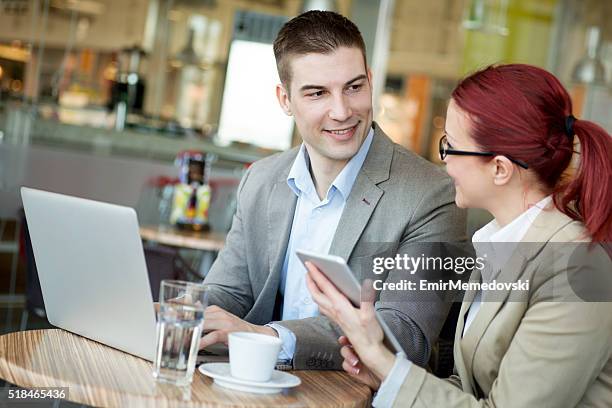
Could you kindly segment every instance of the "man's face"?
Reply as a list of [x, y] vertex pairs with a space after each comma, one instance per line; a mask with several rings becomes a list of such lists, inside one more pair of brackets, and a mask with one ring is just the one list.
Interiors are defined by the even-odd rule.
[[291, 72], [290, 96], [282, 86], [277, 87], [277, 95], [281, 106], [287, 114], [293, 115], [299, 132], [311, 156], [318, 156], [319, 162], [327, 162], [331, 164], [346, 163], [356, 154], [369, 131], [372, 121], [372, 95], [370, 83], [370, 73], [365, 66], [363, 54], [359, 48], [341, 47], [329, 54], [312, 53], [300, 56], [294, 56], [289, 60]]

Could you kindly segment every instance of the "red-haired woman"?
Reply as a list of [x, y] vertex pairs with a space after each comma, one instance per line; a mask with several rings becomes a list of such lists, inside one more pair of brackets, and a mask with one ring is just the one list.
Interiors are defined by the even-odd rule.
[[[596, 124], [573, 117], [570, 97], [559, 81], [545, 70], [527, 65], [514, 64], [489, 67], [462, 80], [453, 92], [447, 113], [445, 135], [440, 143], [440, 153], [456, 186], [456, 202], [459, 207], [487, 209], [495, 218], [472, 237], [478, 254], [479, 244], [501, 242], [526, 245], [525, 262], [508, 276], [530, 280], [531, 288], [521, 301], [512, 301], [512, 292], [490, 297], [483, 288], [466, 291], [457, 325], [454, 353], [456, 374], [447, 379], [440, 379], [408, 361], [400, 354], [396, 357], [382, 344], [383, 334], [376, 320], [374, 302], [365, 302], [357, 309], [312, 265], [308, 266], [307, 284], [321, 312], [340, 325], [345, 335], [341, 339], [344, 370], [379, 391], [373, 402], [374, 406], [463, 407], [499, 406], [506, 407], [612, 407], [612, 264], [604, 248], [612, 235], [612, 138], [607, 132]], [[500, 277], [506, 269], [486, 272], [474, 270], [471, 282], [488, 282]], [[580, 145], [579, 167], [573, 176], [564, 176], [572, 158], [576, 136]], [[562, 250], [582, 240], [589, 256], [567, 256]], [[600, 290], [597, 297], [576, 296], [576, 280], [586, 282], [583, 288]], [[604, 278], [593, 271], [604, 269]], [[560, 262], [551, 253], [559, 253]]]

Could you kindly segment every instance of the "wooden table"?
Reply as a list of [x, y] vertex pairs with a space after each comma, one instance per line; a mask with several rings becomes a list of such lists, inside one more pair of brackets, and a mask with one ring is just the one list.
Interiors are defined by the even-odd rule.
[[16, 332], [0, 336], [0, 377], [8, 382], [25, 388], [42, 387], [69, 387], [67, 400], [97, 406], [123, 407], [128, 406], [203, 407], [365, 407], [370, 405], [371, 393], [367, 387], [356, 382], [343, 372], [323, 371], [297, 371], [293, 373], [303, 380], [300, 386], [283, 394], [271, 395], [251, 394], [229, 390], [214, 385], [211, 379], [196, 371], [192, 385], [182, 388], [156, 382], [151, 376], [151, 363], [60, 329]]
[[140, 226], [140, 232], [141, 238], [149, 241], [153, 241], [165, 245], [183, 248], [207, 251], [218, 251], [222, 249], [225, 243], [226, 234], [215, 232], [197, 232], [182, 230], [176, 228], [164, 226]]

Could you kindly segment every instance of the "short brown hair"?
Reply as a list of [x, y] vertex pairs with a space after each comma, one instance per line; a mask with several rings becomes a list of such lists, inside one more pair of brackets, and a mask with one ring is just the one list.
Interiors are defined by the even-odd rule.
[[363, 52], [364, 63], [366, 67], [366, 47], [362, 36], [356, 25], [347, 18], [335, 12], [314, 10], [300, 14], [283, 25], [274, 42], [273, 48], [280, 80], [288, 88], [291, 78], [291, 71], [288, 57], [312, 53], [329, 54], [341, 47], [357, 47]]

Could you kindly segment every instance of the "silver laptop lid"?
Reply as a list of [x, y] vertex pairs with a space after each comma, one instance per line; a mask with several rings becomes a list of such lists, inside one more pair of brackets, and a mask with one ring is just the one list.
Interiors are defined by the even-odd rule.
[[148, 360], [152, 361], [155, 353], [155, 314], [136, 214], [131, 208], [22, 187], [21, 194], [48, 319], [51, 324]]

